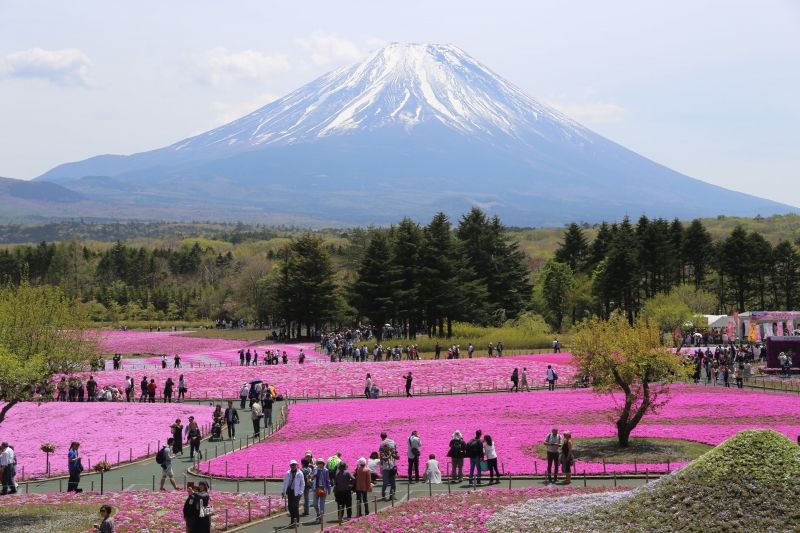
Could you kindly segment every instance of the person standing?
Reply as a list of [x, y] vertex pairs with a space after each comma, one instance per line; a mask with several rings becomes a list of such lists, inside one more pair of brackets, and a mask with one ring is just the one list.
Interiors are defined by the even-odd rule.
[[500, 474], [497, 467], [497, 454], [491, 435], [486, 435], [482, 438], [484, 442], [483, 447], [483, 452], [486, 458], [489, 472], [489, 485], [493, 484], [493, 478], [498, 485], [500, 482]]
[[382, 499], [386, 501], [386, 489], [389, 488], [390, 492], [389, 497], [393, 501], [396, 490], [396, 476], [397, 472], [396, 461], [399, 457], [397, 450], [396, 443], [388, 437], [387, 433], [382, 432], [380, 436], [382, 440], [380, 446], [379, 450], [382, 481]]
[[451, 473], [453, 482], [459, 482], [463, 480], [463, 466], [466, 449], [466, 445], [464, 440], [460, 431], [456, 430], [452, 435], [449, 445], [448, 456], [451, 460]]
[[171, 377], [168, 377], [165, 384], [163, 395], [163, 403], [172, 403], [172, 398], [174, 383]]
[[565, 431], [563, 435], [563, 442], [561, 448], [561, 453], [560, 458], [562, 466], [562, 471], [565, 476], [565, 480], [563, 484], [567, 485], [571, 483], [571, 476], [572, 466], [574, 465], [573, 446], [571, 439], [571, 434], [569, 431]]
[[372, 485], [371, 472], [367, 465], [367, 459], [363, 458], [359, 458], [355, 474], [356, 510], [356, 517], [362, 516], [362, 501], [363, 503], [364, 515], [369, 515], [368, 495], [372, 490]]
[[180, 354], [175, 354], [174, 359], [174, 368], [180, 368], [181, 364], [181, 359], [179, 355]]
[[493, 357], [494, 347], [492, 343], [490, 342], [487, 347], [487, 352], [489, 357]]
[[742, 389], [743, 387], [743, 382], [744, 364], [740, 362], [736, 367], [734, 376], [735, 378], [737, 388]]
[[517, 368], [513, 368], [515, 369], [512, 371], [511, 378], [512, 386], [510, 390], [510, 391], [514, 392], [518, 392], [519, 390], [519, 373]]
[[69, 479], [67, 488], [67, 492], [83, 492], [79, 487], [80, 479], [83, 468], [79, 453], [80, 443], [73, 440], [68, 451], [68, 465]]
[[182, 442], [184, 426], [182, 424], [180, 419], [178, 417], [170, 427], [173, 441], [172, 446], [173, 455], [183, 454], [182, 447]]
[[240, 409], [245, 409], [248, 396], [248, 384], [244, 383], [241, 388], [239, 393], [240, 401]]
[[412, 483], [412, 470], [414, 475], [414, 482], [418, 483], [420, 482], [419, 461], [421, 454], [421, 440], [416, 430], [413, 430], [408, 440], [408, 484]]
[[272, 426], [272, 418], [273, 404], [274, 402], [271, 391], [269, 387], [265, 385], [263, 389], [262, 410], [264, 421], [264, 427], [265, 429]]
[[146, 376], [144, 376], [140, 382], [140, 391], [141, 393], [139, 401], [143, 403], [147, 401], [148, 395], [148, 381]]
[[546, 379], [548, 383], [548, 391], [554, 391], [558, 377], [551, 365], [547, 365], [546, 375]]
[[244, 366], [245, 357], [243, 348], [239, 351], [240, 365], [240, 366]]
[[467, 348], [468, 358], [472, 358], [474, 351], [474, 345], [471, 343], [469, 343]]
[[257, 439], [260, 438], [260, 429], [261, 419], [263, 415], [262, 410], [261, 404], [257, 401], [255, 401], [252, 406], [251, 411], [251, 418], [253, 426], [253, 438]]
[[[90, 375], [89, 379], [86, 384], [87, 401], [91, 402], [95, 401], [95, 397], [97, 386], [97, 384], [92, 375]], [[126, 376], [126, 397], [127, 395], [127, 384], [128, 376]]]
[[190, 459], [193, 459], [196, 451], [200, 455], [201, 432], [199, 426], [193, 416], [189, 416], [189, 425], [186, 428], [186, 434], [187, 440], [190, 446]]
[[304, 483], [303, 498], [303, 512], [300, 516], [308, 516], [310, 509], [310, 493], [313, 483], [313, 471], [312, 460], [309, 456], [305, 456], [301, 461], [301, 472], [304, 477], [305, 485]]
[[496, 344], [497, 354], [498, 357], [502, 357], [502, 353], [504, 348], [502, 341], [498, 341], [497, 346]]
[[[466, 445], [466, 455], [469, 459], [470, 465], [469, 482], [470, 486], [481, 485], [481, 469], [480, 464], [483, 457], [483, 445], [481, 441], [482, 434], [481, 430], [477, 430], [474, 438], [469, 441]], [[475, 483], [475, 479], [474, 472], [477, 471], [477, 483]]]
[[166, 369], [167, 367], [167, 362], [166, 355], [162, 355], [161, 358], [161, 363], [162, 369]]
[[316, 523], [322, 523], [325, 511], [326, 496], [330, 493], [330, 477], [324, 461], [321, 457], [316, 460], [316, 466], [313, 472], [313, 503], [316, 513]]
[[236, 426], [239, 422], [239, 416], [237, 410], [233, 406], [233, 401], [229, 399], [228, 406], [224, 413], [224, 418], [226, 423], [228, 435], [229, 439], [234, 440], [236, 431]]
[[347, 470], [347, 464], [343, 461], [339, 461], [333, 483], [334, 487], [334, 495], [337, 503], [338, 517], [340, 522], [344, 519], [345, 513], [348, 520], [352, 518], [352, 492], [354, 488], [354, 478]]
[[530, 391], [527, 374], [527, 370], [526, 367], [523, 367], [521, 375], [521, 388], [529, 392]]
[[558, 339], [556, 338], [555, 338], [552, 343], [553, 354], [554, 353], [560, 353], [560, 343]]
[[147, 386], [148, 402], [151, 403], [155, 403], [156, 393], [157, 387], [155, 383], [155, 379], [151, 379], [148, 385]]
[[553, 427], [551, 431], [544, 440], [547, 454], [547, 483], [554, 483], [557, 481], [560, 449], [562, 444], [562, 437], [559, 435], [557, 427]]
[[[132, 402], [134, 393], [134, 382], [132, 376], [126, 376], [125, 381], [125, 393], [127, 402]], [[90, 401], [94, 401], [92, 398]]]
[[436, 360], [440, 359], [441, 350], [441, 346], [439, 342], [437, 341], [435, 345], [435, 352], [434, 359]]
[[372, 381], [371, 374], [367, 373], [365, 380], [365, 388], [364, 393], [366, 398], [370, 400], [370, 394], [372, 385]]
[[250, 366], [251, 360], [251, 353], [249, 349], [248, 348], [245, 354], [245, 366]]
[[405, 380], [405, 385], [406, 397], [412, 397], [411, 391], [413, 380], [412, 373], [409, 371], [407, 375], [403, 376]]
[[178, 401], [185, 400], [185, 395], [188, 390], [185, 379], [183, 374], [180, 374], [178, 382]]
[[299, 499], [302, 495], [305, 483], [304, 477], [298, 468], [298, 464], [296, 460], [292, 459], [289, 464], [290, 466], [284, 477], [282, 488], [282, 495], [286, 498], [287, 506], [290, 516], [290, 525], [299, 524], [300, 520], [299, 513]]
[[160, 486], [160, 491], [165, 491], [165, 483], [168, 478], [174, 490], [178, 490], [178, 487], [176, 483], [172, 466], [172, 461], [174, 457], [171, 448], [174, 444], [175, 440], [174, 437], [170, 437], [157, 454], [156, 458], [156, 462], [160, 464], [162, 471]]
[[99, 510], [99, 514], [101, 518], [101, 523], [93, 525], [93, 529], [99, 533], [114, 533], [115, 529], [114, 518], [113, 520], [112, 514], [113, 510], [111, 506], [107, 505], [102, 505]]
[[16, 483], [15, 479], [16, 473], [16, 457], [13, 449], [7, 441], [0, 444], [0, 478], [2, 481], [2, 495], [17, 493]]
[[183, 514], [186, 524], [187, 533], [210, 533], [211, 529], [211, 520], [210, 516], [200, 516], [201, 509], [210, 507], [210, 500], [207, 482], [200, 481], [196, 489], [191, 486], [187, 487], [188, 496], [183, 508]]

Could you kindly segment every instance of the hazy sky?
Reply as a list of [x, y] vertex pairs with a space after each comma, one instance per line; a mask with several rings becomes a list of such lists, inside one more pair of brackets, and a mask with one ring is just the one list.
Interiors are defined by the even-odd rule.
[[800, 206], [800, 0], [627, 2], [379, 1], [140, 1], [135, 2], [0, 0], [0, 176], [30, 179], [58, 164], [104, 153], [131, 153], [161, 147], [243, 115], [331, 69], [357, 61], [365, 53], [391, 41], [452, 43], [539, 100], [554, 106], [608, 138], [685, 174], [727, 187]]

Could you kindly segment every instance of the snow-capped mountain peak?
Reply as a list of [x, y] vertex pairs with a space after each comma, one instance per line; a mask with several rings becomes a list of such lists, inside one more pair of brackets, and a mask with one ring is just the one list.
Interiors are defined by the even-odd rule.
[[333, 71], [240, 119], [198, 136], [172, 145], [173, 150], [188, 150], [226, 147], [233, 150], [252, 149], [260, 146], [311, 142], [324, 137], [397, 125], [408, 130], [423, 123], [434, 121], [465, 134], [487, 136], [494, 139], [510, 136], [520, 140], [530, 136], [589, 139], [589, 132], [563, 115], [537, 102], [456, 47], [450, 45], [393, 43], [370, 54], [360, 63]]

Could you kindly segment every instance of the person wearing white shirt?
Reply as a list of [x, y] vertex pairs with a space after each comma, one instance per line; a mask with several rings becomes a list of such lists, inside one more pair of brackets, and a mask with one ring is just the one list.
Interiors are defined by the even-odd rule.
[[287, 498], [287, 507], [291, 518], [290, 527], [296, 523], [300, 524], [299, 507], [299, 499], [303, 494], [305, 486], [305, 482], [304, 475], [298, 470], [298, 464], [296, 460], [290, 460], [290, 468], [285, 475], [282, 488], [282, 494]]
[[436, 459], [435, 454], [430, 454], [426, 466], [425, 474], [424, 476], [427, 482], [431, 484], [438, 484], [442, 483], [442, 479], [438, 461]]
[[551, 365], [548, 365], [546, 372], [546, 379], [548, 383], [548, 389], [551, 391], [555, 390], [555, 384], [558, 378], [558, 377]]
[[15, 479], [16, 471], [16, 459], [14, 451], [7, 442], [3, 442], [0, 446], [0, 476], [2, 480], [2, 495], [10, 494], [14, 494], [17, 492]]
[[492, 437], [488, 434], [483, 437], [484, 442], [483, 445], [483, 451], [487, 462], [489, 474], [489, 484], [493, 484], [493, 482], [500, 483], [500, 475], [497, 466], [497, 455], [494, 443]]
[[412, 472], [413, 472], [416, 484], [420, 482], [419, 466], [421, 451], [421, 440], [416, 430], [413, 430], [408, 440], [408, 480], [409, 484], [412, 483]]

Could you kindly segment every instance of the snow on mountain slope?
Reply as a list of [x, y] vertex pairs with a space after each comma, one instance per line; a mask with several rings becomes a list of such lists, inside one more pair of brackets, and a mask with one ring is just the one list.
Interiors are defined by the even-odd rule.
[[325, 137], [395, 125], [410, 129], [422, 123], [435, 120], [465, 135], [481, 136], [499, 143], [506, 137], [524, 141], [532, 137], [591, 142], [592, 133], [563, 115], [537, 102], [454, 46], [395, 43], [374, 52], [361, 63], [334, 71], [267, 105], [242, 118], [201, 135], [177, 143], [168, 148], [178, 151], [197, 150], [223, 147], [233, 150], [312, 141]]

